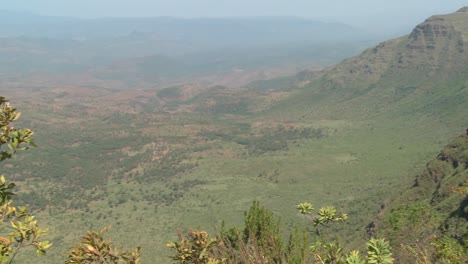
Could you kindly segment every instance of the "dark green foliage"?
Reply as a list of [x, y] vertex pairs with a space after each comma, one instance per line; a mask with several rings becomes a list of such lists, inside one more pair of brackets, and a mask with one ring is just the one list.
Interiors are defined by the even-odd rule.
[[195, 163], [184, 162], [188, 157], [184, 151], [179, 151], [171, 151], [158, 160], [153, 162], [149, 168], [145, 169], [144, 174], [136, 178], [138, 182], [152, 182], [158, 180], [164, 182], [175, 176], [183, 173], [196, 167]]
[[313, 258], [310, 253], [310, 238], [309, 233], [305, 230], [296, 226], [289, 238], [285, 250], [285, 255], [286, 263], [310, 263]]
[[165, 99], [177, 99], [180, 95], [180, 88], [176, 87], [168, 87], [170, 88], [165, 88], [158, 91], [157, 93], [158, 97]]
[[266, 251], [272, 250], [276, 250], [282, 248], [282, 244], [281, 239], [279, 228], [279, 220], [274, 217], [273, 212], [267, 209], [260, 205], [259, 201], [254, 201], [252, 205], [248, 211], [244, 213], [244, 229], [242, 238], [245, 243], [251, 243], [255, 241], [260, 248]]
[[[242, 230], [234, 227], [230, 228], [225, 227], [224, 220], [221, 229], [220, 236], [223, 242], [229, 249], [222, 249], [220, 254], [233, 254], [228, 259], [240, 261], [246, 257], [240, 255], [245, 254], [249, 255], [252, 254], [256, 257], [260, 255], [271, 257], [274, 263], [281, 263], [283, 256], [283, 240], [279, 228], [279, 219], [275, 217], [272, 211], [260, 205], [259, 201], [254, 201], [248, 211], [244, 212], [244, 226]], [[241, 263], [248, 264], [242, 261]]]
[[225, 131], [211, 130], [213, 131], [203, 130], [198, 134], [202, 137], [208, 140], [219, 140], [227, 142], [234, 142], [246, 147], [249, 155], [256, 156], [270, 152], [288, 150], [288, 144], [300, 140], [319, 139], [326, 136], [326, 133], [323, 129], [306, 127], [307, 128], [288, 128], [283, 126], [279, 126], [272, 128], [263, 129], [258, 132], [253, 131], [247, 126], [241, 128], [238, 130], [234, 130], [229, 133]]
[[289, 128], [279, 127], [274, 129], [269, 129], [261, 132], [259, 136], [249, 137], [239, 137], [235, 139], [236, 143], [246, 146], [248, 150], [250, 155], [260, 155], [268, 152], [286, 150], [288, 149], [288, 143], [292, 141], [297, 140], [318, 139], [323, 137], [326, 135], [322, 129], [303, 128], [302, 129], [296, 128]]
[[423, 228], [423, 225], [427, 223], [437, 216], [431, 215], [438, 213], [432, 211], [430, 205], [425, 203], [415, 203], [411, 204], [407, 204], [394, 210], [389, 214], [388, 219], [391, 228], [396, 231], [407, 230], [407, 231], [412, 230], [416, 228]]
[[[171, 258], [180, 264], [219, 264], [223, 263], [234, 264], [262, 264], [266, 263], [277, 264], [285, 264], [289, 263], [298, 264], [320, 263], [335, 264], [393, 264], [393, 259], [390, 245], [383, 239], [372, 239], [366, 244], [368, 249], [366, 260], [361, 259], [358, 251], [353, 251], [347, 254], [336, 238], [331, 240], [326, 239], [323, 235], [301, 231], [298, 227], [290, 236], [288, 242], [284, 244], [284, 238], [280, 235], [278, 222], [271, 211], [261, 206], [258, 201], [254, 201], [249, 210], [244, 213], [245, 226], [242, 233], [236, 228], [225, 229], [224, 221], [218, 239], [209, 239], [207, 231], [190, 231], [187, 237], [179, 232], [179, 242], [168, 243], [168, 247], [177, 250]], [[339, 215], [329, 207], [319, 208], [317, 215], [310, 218], [311, 222], [320, 223], [320, 225], [327, 226], [333, 222], [344, 222], [346, 214]], [[300, 213], [308, 216], [312, 215], [313, 207], [308, 203], [303, 203], [298, 206]]]

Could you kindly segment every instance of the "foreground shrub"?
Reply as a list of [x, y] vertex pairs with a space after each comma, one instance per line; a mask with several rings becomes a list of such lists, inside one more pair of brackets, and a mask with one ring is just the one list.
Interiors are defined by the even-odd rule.
[[127, 264], [136, 264], [140, 263], [141, 250], [140, 247], [127, 251], [120, 250], [114, 246], [111, 240], [104, 239], [104, 235], [111, 227], [107, 227], [98, 232], [94, 231], [90, 231], [85, 235], [81, 237], [79, 244], [74, 245], [73, 249], [68, 254], [68, 258], [64, 263], [71, 264], [118, 264], [122, 263]]
[[383, 239], [372, 238], [367, 244], [367, 253], [364, 258], [359, 251], [355, 250], [346, 253], [336, 238], [330, 240], [331, 235], [327, 233], [332, 225], [342, 223], [347, 220], [347, 215], [339, 212], [333, 207], [323, 207], [316, 212], [311, 203], [302, 203], [297, 206], [298, 211], [311, 223], [314, 229], [310, 232], [305, 229], [295, 228], [294, 232], [290, 235], [288, 241], [281, 237], [279, 227], [279, 220], [275, 218], [271, 211], [261, 206], [258, 202], [254, 202], [251, 207], [244, 215], [244, 229], [222, 227], [221, 231], [216, 238], [209, 239], [207, 231], [190, 231], [187, 237], [179, 233], [179, 242], [168, 243], [168, 247], [173, 249], [177, 252], [171, 257], [174, 263], [193, 264], [218, 264], [222, 263], [231, 264], [306, 264], [311, 263], [334, 264], [390, 264], [394, 262], [389, 243]]
[[[47, 249], [52, 245], [46, 240], [41, 239], [47, 233], [47, 229], [39, 228], [38, 223], [34, 215], [30, 213], [28, 207], [19, 207], [14, 205], [12, 197], [15, 195], [14, 190], [15, 184], [7, 182], [4, 176], [0, 175], [0, 263], [12, 263], [19, 252], [26, 248], [30, 247], [35, 248], [38, 255], [45, 254]], [[4, 97], [0, 96], [0, 162], [12, 157], [17, 151], [26, 150], [31, 146], [36, 146], [32, 140], [33, 132], [29, 129], [19, 129], [12, 126], [12, 123], [18, 119], [21, 115]]]

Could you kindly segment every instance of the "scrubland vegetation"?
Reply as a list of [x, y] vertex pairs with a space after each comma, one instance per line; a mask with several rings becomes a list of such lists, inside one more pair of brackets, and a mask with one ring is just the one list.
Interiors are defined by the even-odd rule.
[[[197, 76], [199, 83], [184, 83], [185, 77], [161, 80], [151, 74], [168, 63], [157, 56], [78, 73], [57, 76], [49, 72], [40, 77], [3, 74], [0, 92], [12, 100], [12, 106], [2, 97], [1, 144], [2, 178], [0, 183], [1, 205], [0, 263], [35, 263], [308, 263], [465, 263], [467, 259], [467, 219], [468, 135], [460, 135], [467, 127], [468, 104], [467, 12], [463, 9], [453, 14], [432, 17], [414, 29], [410, 35], [384, 42], [334, 66], [303, 71], [294, 76], [255, 81], [247, 86], [223, 87], [210, 76]], [[33, 146], [31, 130], [38, 147], [15, 153]], [[35, 258], [33, 249], [45, 255]], [[152, 66], [142, 73], [142, 65]], [[24, 113], [20, 120], [16, 107]]]

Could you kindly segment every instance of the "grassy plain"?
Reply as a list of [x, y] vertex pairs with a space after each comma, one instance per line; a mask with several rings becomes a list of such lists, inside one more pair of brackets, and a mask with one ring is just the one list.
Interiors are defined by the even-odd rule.
[[[310, 201], [317, 205], [333, 205], [350, 214], [350, 222], [341, 230], [347, 242], [358, 242], [365, 237], [365, 227], [379, 210], [380, 205], [410, 183], [428, 160], [459, 130], [420, 116], [412, 118], [387, 118], [334, 120], [302, 118], [291, 112], [278, 118], [242, 112], [238, 114], [224, 114], [210, 111], [217, 105], [207, 104], [193, 112], [168, 113], [158, 111], [131, 113], [99, 112], [107, 105], [94, 105], [82, 99], [79, 104], [89, 106], [76, 109], [66, 102], [76, 103], [75, 97], [60, 96], [48, 100], [61, 100], [63, 107], [58, 112], [45, 103], [32, 106], [19, 99], [14, 101], [24, 113], [24, 122], [37, 130], [37, 141], [40, 147], [20, 156], [8, 166], [6, 173], [21, 184], [18, 199], [37, 208], [41, 220], [51, 228], [50, 235], [55, 246], [44, 259], [44, 263], [58, 262], [79, 234], [89, 229], [112, 225], [111, 235], [117, 244], [140, 245], [144, 248], [144, 263], [163, 263], [167, 261], [165, 243], [175, 238], [177, 228], [219, 229], [222, 220], [240, 226], [243, 214], [254, 198], [275, 211], [288, 227], [305, 222], [295, 211], [294, 206], [301, 201]], [[237, 97], [223, 97], [223, 106], [230, 98], [237, 103]], [[135, 104], [128, 102], [123, 109]], [[31, 167], [23, 166], [31, 161]]]

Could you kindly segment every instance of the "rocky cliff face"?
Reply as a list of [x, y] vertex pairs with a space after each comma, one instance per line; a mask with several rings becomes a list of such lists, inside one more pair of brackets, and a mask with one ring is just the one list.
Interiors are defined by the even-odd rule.
[[[442, 66], [448, 61], [456, 60], [460, 56], [466, 56], [465, 51], [466, 42], [463, 36], [466, 34], [466, 29], [457, 23], [460, 17], [468, 16], [468, 13], [461, 13], [462, 15], [456, 13], [450, 16], [434, 16], [428, 19], [416, 27], [409, 36], [407, 47], [408, 51], [407, 56], [409, 64], [413, 60], [421, 65], [426, 64], [434, 67], [434, 70], [438, 70]], [[426, 58], [423, 60], [420, 58]]]
[[[425, 170], [415, 178], [414, 185], [404, 192], [395, 200], [386, 204], [376, 220], [370, 226], [373, 235], [378, 234], [385, 236], [394, 242], [395, 254], [400, 263], [415, 263], [415, 257], [408, 247], [418, 250], [424, 249], [433, 263], [438, 263], [436, 249], [430, 244], [443, 237], [449, 239], [456, 245], [467, 248], [468, 238], [468, 196], [465, 191], [468, 186], [468, 135], [464, 134], [456, 138], [445, 147], [436, 158], [428, 163]], [[461, 256], [467, 261], [468, 256]]]
[[[468, 12], [466, 7], [455, 13], [430, 17], [422, 23], [416, 26], [412, 32], [407, 36], [384, 42], [373, 48], [367, 50], [359, 56], [345, 61], [332, 68], [325, 77], [336, 85], [345, 88], [350, 86], [357, 81], [362, 85], [362, 81], [366, 81], [369, 85], [376, 83], [385, 77], [390, 78], [389, 74], [398, 75], [407, 73], [406, 69], [412, 69], [414, 75], [414, 71], [419, 69], [422, 73], [428, 71], [430, 76], [441, 70], [448, 64], [465, 62], [467, 56], [466, 47], [468, 44]], [[397, 70], [405, 70], [404, 73]], [[391, 76], [397, 78], [399, 76]]]
[[431, 44], [437, 44], [437, 39], [441, 38], [445, 39], [446, 38], [451, 38], [455, 37], [456, 33], [456, 29], [451, 25], [450, 21], [443, 17], [435, 16], [437, 17], [432, 17], [428, 19], [423, 23], [417, 26], [412, 32], [409, 37], [413, 42], [426, 43], [426, 48], [435, 48]]
[[[358, 115], [367, 118], [384, 113], [389, 115], [400, 116], [404, 114], [424, 113], [433, 116], [440, 116], [443, 120], [449, 115], [453, 117], [465, 115], [460, 110], [454, 111], [449, 109], [468, 109], [468, 84], [467, 80], [468, 72], [468, 12], [457, 12], [452, 14], [433, 16], [417, 26], [409, 35], [387, 41], [365, 51], [359, 56], [348, 59], [326, 71], [322, 77], [306, 86], [302, 93], [298, 93], [297, 98], [291, 99], [296, 101], [303, 100], [314, 107], [313, 115], [334, 118], [345, 118]], [[340, 104], [332, 109], [327, 106]]]
[[456, 12], [459, 13], [468, 12], [468, 6], [464, 6], [466, 7], [463, 7]]

